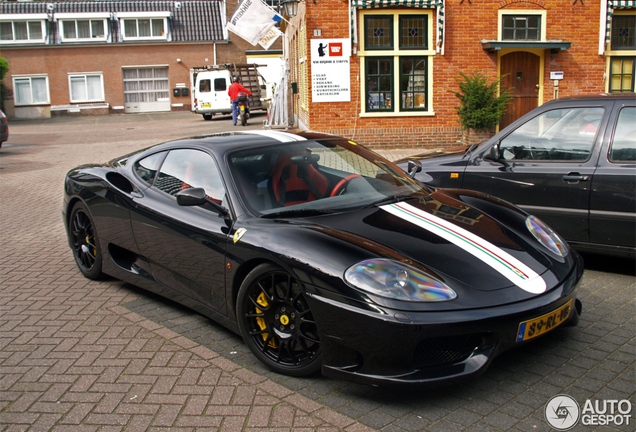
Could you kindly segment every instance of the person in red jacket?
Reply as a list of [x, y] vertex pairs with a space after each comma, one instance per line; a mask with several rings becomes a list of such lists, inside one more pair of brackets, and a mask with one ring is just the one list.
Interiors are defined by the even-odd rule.
[[233, 81], [228, 90], [228, 94], [231, 100], [232, 104], [232, 111], [233, 123], [235, 127], [237, 123], [238, 107], [238, 99], [239, 93], [243, 92], [251, 96], [252, 94], [250, 90], [244, 87], [238, 82], [239, 78], [234, 76]]

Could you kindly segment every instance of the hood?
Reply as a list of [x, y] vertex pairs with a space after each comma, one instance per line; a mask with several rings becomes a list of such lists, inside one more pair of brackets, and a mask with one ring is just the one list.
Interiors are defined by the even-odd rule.
[[442, 158], [449, 161], [454, 161], [461, 160], [469, 150], [470, 146], [460, 146], [456, 147], [448, 148], [426, 153], [422, 153], [398, 160], [395, 163], [401, 166], [403, 164], [407, 164], [409, 159], [414, 159], [419, 160], [422, 164], [426, 164], [427, 160], [431, 159], [435, 161], [435, 163], [439, 163], [439, 159]]
[[[468, 308], [517, 301], [538, 295], [554, 287], [562, 275], [556, 275], [549, 271], [555, 262], [540, 250], [542, 246], [535, 241], [525, 226], [526, 215], [513, 207], [504, 208], [497, 216], [509, 219], [505, 224], [463, 201], [461, 196], [438, 190], [427, 196], [396, 203], [353, 212], [308, 218], [313, 222], [304, 226], [358, 246], [367, 251], [369, 256], [360, 257], [359, 261], [343, 263], [347, 268], [362, 260], [379, 257], [392, 259], [413, 265], [442, 280], [457, 292], [463, 306]], [[495, 291], [499, 292], [495, 300], [491, 293]], [[475, 200], [474, 194], [469, 193], [469, 198]]]

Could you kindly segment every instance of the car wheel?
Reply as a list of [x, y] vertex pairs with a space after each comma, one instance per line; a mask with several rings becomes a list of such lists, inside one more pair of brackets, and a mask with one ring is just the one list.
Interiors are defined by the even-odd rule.
[[212, 120], [213, 115], [211, 114], [202, 114], [204, 120], [208, 121]]
[[95, 280], [103, 277], [102, 268], [102, 255], [99, 241], [92, 218], [86, 207], [83, 203], [79, 203], [74, 206], [71, 214], [69, 232], [75, 260], [80, 271], [85, 277]]
[[279, 373], [292, 376], [305, 376], [317, 372], [322, 364], [321, 347], [316, 324], [305, 297], [303, 288], [291, 275], [279, 267], [272, 264], [261, 264], [250, 272], [243, 282], [239, 291], [237, 303], [237, 315], [240, 332], [245, 342], [256, 357], [271, 369]]

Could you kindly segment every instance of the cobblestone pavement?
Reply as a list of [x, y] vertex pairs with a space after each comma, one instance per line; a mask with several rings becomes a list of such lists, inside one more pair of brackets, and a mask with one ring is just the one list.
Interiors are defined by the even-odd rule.
[[[10, 122], [10, 139], [0, 150], [0, 431], [200, 431], [223, 430], [329, 431], [334, 430], [430, 431], [481, 430], [550, 431], [544, 417], [544, 405], [553, 395], [569, 394], [583, 406], [586, 400], [628, 400], [634, 404], [636, 385], [636, 281], [633, 262], [586, 255], [586, 270], [580, 294], [585, 310], [578, 327], [558, 329], [526, 347], [501, 355], [483, 376], [462, 386], [423, 391], [375, 389], [321, 377], [291, 378], [271, 373], [258, 363], [238, 336], [194, 312], [128, 284], [112, 279], [96, 282], [83, 278], [75, 267], [61, 221], [62, 181], [67, 170], [82, 163], [99, 162], [171, 138], [232, 129], [227, 118], [208, 122], [186, 113], [174, 113]], [[633, 406], [628, 424], [599, 427], [578, 425], [573, 430], [635, 430]], [[386, 154], [392, 159], [413, 154], [414, 150]], [[258, 128], [264, 116], [254, 116], [250, 128]]]

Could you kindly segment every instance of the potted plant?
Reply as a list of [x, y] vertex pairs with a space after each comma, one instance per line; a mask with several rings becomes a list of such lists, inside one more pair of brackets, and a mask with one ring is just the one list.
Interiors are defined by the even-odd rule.
[[482, 73], [478, 71], [469, 76], [459, 71], [460, 77], [455, 79], [461, 91], [453, 93], [459, 99], [460, 105], [457, 109], [460, 124], [464, 132], [462, 136], [462, 144], [472, 144], [470, 137], [474, 135], [474, 131], [481, 132], [486, 132], [492, 135], [496, 126], [505, 112], [508, 103], [511, 98], [510, 93], [510, 88], [501, 93], [499, 92], [502, 76], [493, 81], [489, 82], [488, 78]]

